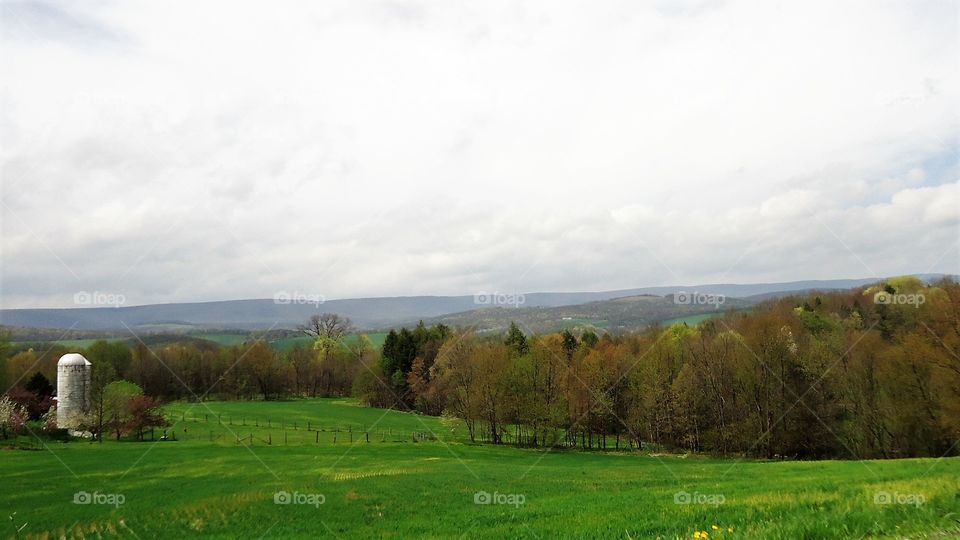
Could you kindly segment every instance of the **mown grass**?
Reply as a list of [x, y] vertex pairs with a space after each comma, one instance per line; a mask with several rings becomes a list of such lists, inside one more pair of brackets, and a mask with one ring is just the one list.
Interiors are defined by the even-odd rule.
[[[261, 537], [311, 538], [693, 538], [695, 531], [708, 531], [711, 538], [944, 538], [960, 536], [960, 459], [878, 461], [773, 462], [635, 453], [586, 453], [472, 445], [452, 437], [439, 442], [367, 442], [245, 446], [230, 442], [211, 443], [199, 439], [152, 443], [48, 443], [48, 450], [0, 452], [0, 507], [16, 516], [10, 525], [27, 523], [20, 536], [29, 538], [80, 537], [182, 538], [201, 535], [214, 538]], [[421, 423], [410, 415], [359, 407], [349, 402], [322, 400], [274, 403], [213, 403], [213, 409], [294, 418], [339, 419], [406, 429]], [[122, 506], [72, 504], [77, 491], [124, 495]], [[317, 506], [273, 503], [277, 491], [324, 495], [324, 503]], [[478, 491], [523, 495], [523, 504], [474, 504]], [[923, 504], [875, 504], [877, 492], [923, 496]], [[676, 504], [677, 492], [710, 498], [718, 504]], [[188, 405], [176, 404], [171, 411], [184, 411]], [[443, 428], [439, 419], [422, 419]]]
[[465, 441], [469, 438], [461, 422], [442, 423], [441, 418], [400, 411], [362, 407], [353, 399], [328, 398], [265, 402], [259, 401], [222, 401], [199, 403], [172, 403], [166, 407], [167, 417], [174, 424], [168, 431], [175, 432], [179, 440], [234, 443], [236, 439], [254, 436], [254, 446], [268, 440], [277, 444], [316, 444], [318, 439], [321, 443], [350, 442], [351, 438], [358, 440], [368, 433], [371, 441], [405, 441], [414, 439], [414, 433], [427, 433], [430, 437], [450, 441]]

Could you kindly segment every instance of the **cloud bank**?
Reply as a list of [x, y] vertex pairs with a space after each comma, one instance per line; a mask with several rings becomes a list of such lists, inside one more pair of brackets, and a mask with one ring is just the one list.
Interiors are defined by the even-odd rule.
[[120, 293], [132, 304], [267, 297], [282, 289], [336, 297], [471, 293], [478, 291], [597, 290], [686, 283], [779, 281], [928, 272], [960, 273], [960, 175], [958, 171], [958, 8], [955, 2], [850, 3], [694, 2], [344, 2], [308, 3], [6, 2], [2, 4], [2, 175], [0, 301], [4, 307], [70, 306], [77, 290]]

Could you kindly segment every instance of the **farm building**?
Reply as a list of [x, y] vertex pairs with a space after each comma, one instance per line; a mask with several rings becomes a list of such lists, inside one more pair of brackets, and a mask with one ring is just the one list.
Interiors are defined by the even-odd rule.
[[91, 378], [91, 364], [83, 355], [76, 353], [69, 353], [62, 356], [58, 362], [57, 369], [57, 428], [75, 428], [79, 418], [89, 410]]

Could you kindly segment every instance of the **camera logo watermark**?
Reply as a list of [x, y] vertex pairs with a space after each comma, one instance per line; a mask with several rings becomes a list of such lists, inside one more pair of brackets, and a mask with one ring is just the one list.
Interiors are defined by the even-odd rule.
[[313, 506], [317, 508], [321, 505], [325, 503], [325, 495], [317, 493], [301, 493], [297, 491], [292, 492], [284, 491], [279, 491], [274, 494], [274, 504], [283, 505], [306, 505]]
[[125, 495], [118, 493], [107, 493], [79, 491], [73, 494], [73, 503], [81, 505], [107, 505], [118, 508], [125, 503]]
[[126, 299], [123, 294], [100, 292], [102, 291], [79, 291], [73, 295], [74, 304], [88, 306], [105, 306], [118, 307], [126, 303]]
[[296, 291], [291, 292], [285, 291], [279, 291], [274, 294], [273, 299], [274, 303], [280, 305], [311, 305], [318, 306], [325, 303], [325, 295], [303, 293]]
[[925, 303], [925, 296], [922, 294], [902, 294], [890, 293], [886, 291], [879, 291], [874, 296], [874, 303], [878, 305], [906, 305], [918, 308]]
[[715, 494], [695, 492], [692, 493], [684, 491], [674, 493], [674, 504], [685, 505], [694, 504], [718, 506], [725, 503], [726, 500], [724, 494]]
[[906, 505], [918, 507], [925, 503], [925, 497], [921, 494], [915, 494], [892, 492], [882, 491], [874, 492], [874, 504], [881, 505]]
[[491, 493], [482, 490], [474, 493], [474, 504], [481, 505], [509, 505], [517, 508], [525, 503], [525, 494], [507, 494], [496, 492]]
[[485, 292], [479, 292], [474, 295], [474, 305], [507, 306], [518, 307], [525, 304], [525, 295], [521, 293], [505, 293], [495, 292], [491, 293]]
[[695, 305], [700, 306], [704, 305], [716, 308], [725, 303], [725, 295], [708, 293], [702, 293], [695, 291], [677, 291], [673, 296], [674, 303], [678, 305]]

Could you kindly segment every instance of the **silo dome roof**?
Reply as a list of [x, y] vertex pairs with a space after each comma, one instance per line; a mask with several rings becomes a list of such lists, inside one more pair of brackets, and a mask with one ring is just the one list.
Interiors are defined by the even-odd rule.
[[93, 365], [84, 357], [78, 353], [69, 353], [64, 355], [60, 358], [58, 362], [58, 366], [86, 366]]

